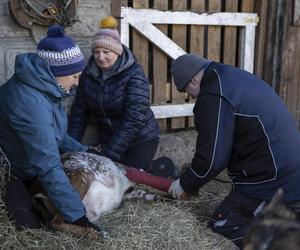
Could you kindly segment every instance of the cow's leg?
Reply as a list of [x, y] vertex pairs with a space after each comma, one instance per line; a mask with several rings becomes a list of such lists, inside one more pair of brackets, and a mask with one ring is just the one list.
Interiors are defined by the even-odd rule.
[[124, 198], [129, 199], [139, 199], [149, 201], [156, 201], [164, 199], [160, 195], [147, 192], [147, 191], [141, 189], [137, 189], [133, 187], [131, 187], [125, 192], [124, 197]]
[[53, 205], [49, 198], [43, 193], [36, 193], [32, 198], [33, 206], [35, 210], [39, 215], [42, 221], [45, 225], [49, 226], [51, 221], [57, 213], [57, 210]]
[[77, 225], [64, 222], [63, 218], [58, 214], [53, 218], [53, 219], [51, 222], [51, 227], [56, 230], [61, 231], [67, 231], [79, 237], [86, 237], [90, 239], [100, 239], [102, 238], [100, 234], [95, 230], [94, 229], [89, 227], [85, 227]]

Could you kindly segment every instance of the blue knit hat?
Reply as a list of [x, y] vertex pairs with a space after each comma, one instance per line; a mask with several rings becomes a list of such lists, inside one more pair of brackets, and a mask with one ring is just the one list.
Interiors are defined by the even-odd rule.
[[37, 52], [39, 56], [50, 68], [54, 76], [65, 76], [74, 74], [79, 72], [83, 70], [85, 66], [84, 57], [79, 47], [77, 46], [72, 38], [65, 35], [63, 27], [59, 25], [53, 25], [48, 28], [47, 36], [40, 41], [37, 46]]

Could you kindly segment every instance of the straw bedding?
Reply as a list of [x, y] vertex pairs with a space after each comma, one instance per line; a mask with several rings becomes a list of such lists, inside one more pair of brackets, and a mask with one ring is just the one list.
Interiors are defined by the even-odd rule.
[[223, 237], [212, 232], [207, 226], [209, 218], [215, 207], [229, 191], [231, 185], [212, 181], [199, 190], [199, 194], [194, 196], [188, 201], [178, 201], [168, 200], [161, 202], [131, 201], [124, 201], [118, 209], [109, 214], [103, 215], [99, 222], [99, 226], [108, 233], [109, 237], [98, 241], [84, 238], [78, 238], [67, 232], [59, 232], [44, 228], [40, 230], [32, 230], [16, 231], [11, 223], [8, 219], [4, 208], [1, 205], [0, 214], [0, 249], [112, 249], [140, 249], [144, 250], [157, 249], [182, 249], [186, 250], [193, 249], [235, 249], [234, 245]]

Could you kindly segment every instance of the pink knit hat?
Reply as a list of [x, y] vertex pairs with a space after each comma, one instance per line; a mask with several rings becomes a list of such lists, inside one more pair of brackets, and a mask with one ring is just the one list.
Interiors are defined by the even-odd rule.
[[102, 19], [100, 23], [102, 29], [99, 30], [95, 35], [93, 39], [91, 48], [93, 50], [98, 47], [101, 47], [110, 50], [114, 52], [118, 55], [121, 55], [123, 51], [122, 44], [120, 40], [120, 36], [118, 30], [116, 29], [117, 27], [117, 23], [116, 19], [111, 16], [108, 17], [103, 19]]

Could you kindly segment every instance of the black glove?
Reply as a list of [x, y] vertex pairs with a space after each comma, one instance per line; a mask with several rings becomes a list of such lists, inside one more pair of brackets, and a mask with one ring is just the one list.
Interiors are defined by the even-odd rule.
[[84, 216], [83, 216], [72, 223], [74, 224], [85, 227], [93, 228], [95, 230], [99, 233], [101, 233], [101, 229], [96, 225], [90, 222], [86, 216], [85, 214]]
[[101, 145], [96, 146], [98, 147], [90, 146], [89, 146], [87, 151], [85, 152], [94, 154], [98, 155], [102, 155], [102, 149], [103, 149]]
[[97, 155], [101, 155], [101, 151], [97, 151], [96, 149], [92, 148], [87, 148], [89, 149], [85, 152], [95, 154]]

